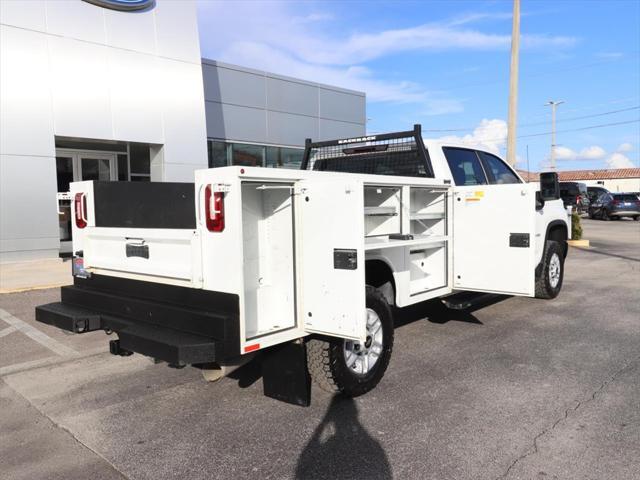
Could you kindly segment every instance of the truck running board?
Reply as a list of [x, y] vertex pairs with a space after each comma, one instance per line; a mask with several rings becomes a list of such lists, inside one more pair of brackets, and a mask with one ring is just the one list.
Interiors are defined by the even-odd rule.
[[503, 297], [503, 295], [488, 293], [484, 293], [464, 291], [446, 297], [441, 299], [442, 303], [448, 308], [454, 310], [465, 310], [485, 305], [499, 298]]

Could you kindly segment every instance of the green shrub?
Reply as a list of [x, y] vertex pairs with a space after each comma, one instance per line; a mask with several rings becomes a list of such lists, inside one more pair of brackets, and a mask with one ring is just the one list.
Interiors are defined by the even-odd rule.
[[572, 240], [580, 240], [582, 237], [583, 231], [581, 223], [581, 219], [577, 212], [573, 212], [571, 217], [572, 229]]

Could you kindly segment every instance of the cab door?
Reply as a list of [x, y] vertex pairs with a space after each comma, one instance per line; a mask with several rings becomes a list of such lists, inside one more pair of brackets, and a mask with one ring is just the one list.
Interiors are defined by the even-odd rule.
[[514, 184], [461, 186], [454, 189], [453, 208], [453, 289], [466, 290], [525, 296], [533, 296], [535, 287], [535, 244], [535, 189], [533, 185], [518, 183]]
[[349, 179], [306, 179], [298, 182], [295, 189], [296, 229], [296, 259], [298, 303], [298, 317], [306, 332], [364, 341], [366, 334], [364, 234], [364, 206], [362, 182]]

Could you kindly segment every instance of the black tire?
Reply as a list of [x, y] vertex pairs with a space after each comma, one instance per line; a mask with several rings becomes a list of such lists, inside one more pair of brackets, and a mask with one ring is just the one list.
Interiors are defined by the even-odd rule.
[[[558, 241], [547, 240], [541, 263], [537, 270], [535, 286], [535, 294], [536, 298], [547, 299], [552, 299], [557, 297], [562, 287], [564, 272], [564, 254], [562, 246]], [[549, 272], [555, 255], [560, 265], [559, 280], [555, 286], [552, 285]]]
[[635, 215], [634, 217], [633, 215], [633, 219], [634, 221], [638, 221], [640, 220], [640, 216], [639, 215]]
[[602, 209], [601, 214], [601, 219], [604, 221], [608, 221], [611, 219], [606, 209]]
[[381, 354], [375, 364], [367, 374], [363, 375], [357, 374], [347, 366], [344, 350], [345, 340], [336, 338], [330, 340], [312, 339], [307, 342], [307, 366], [314, 383], [322, 389], [331, 393], [339, 392], [350, 397], [360, 396], [372, 390], [381, 380], [388, 366], [391, 356], [394, 338], [393, 313], [387, 301], [380, 291], [370, 286], [366, 286], [366, 307], [374, 310], [381, 320], [383, 337]]

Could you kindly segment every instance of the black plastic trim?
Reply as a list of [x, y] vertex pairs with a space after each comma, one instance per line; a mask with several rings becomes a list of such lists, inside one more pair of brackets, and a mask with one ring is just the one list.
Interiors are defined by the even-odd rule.
[[100, 227], [123, 228], [145, 228], [196, 229], [195, 200], [195, 183], [155, 182], [119, 182], [93, 181], [95, 226]]
[[[565, 231], [568, 240], [569, 237], [569, 227], [566, 222], [561, 220], [557, 219], [550, 222], [547, 227], [545, 234], [545, 243], [543, 246], [543, 250], [546, 243], [549, 238], [549, 234], [552, 229], [557, 226], [561, 226]], [[565, 241], [564, 250], [564, 255], [566, 259], [568, 251], [568, 246]]]
[[372, 135], [364, 135], [357, 137], [314, 142], [309, 138], [305, 139], [305, 149], [300, 168], [302, 170], [308, 170], [311, 149], [315, 148], [331, 146], [344, 145], [347, 149], [350, 144], [363, 143], [370, 141], [383, 141], [409, 137], [413, 137], [416, 143], [419, 155], [423, 159], [425, 166], [426, 177], [431, 178], [435, 176], [431, 161], [429, 155], [422, 138], [421, 124], [415, 124], [413, 130], [394, 132]]
[[90, 279], [74, 279], [74, 285], [61, 288], [61, 302], [36, 307], [36, 320], [76, 333], [103, 329], [117, 332], [123, 349], [143, 354], [178, 365], [223, 361], [240, 355], [239, 295], [99, 275], [95, 275]]

